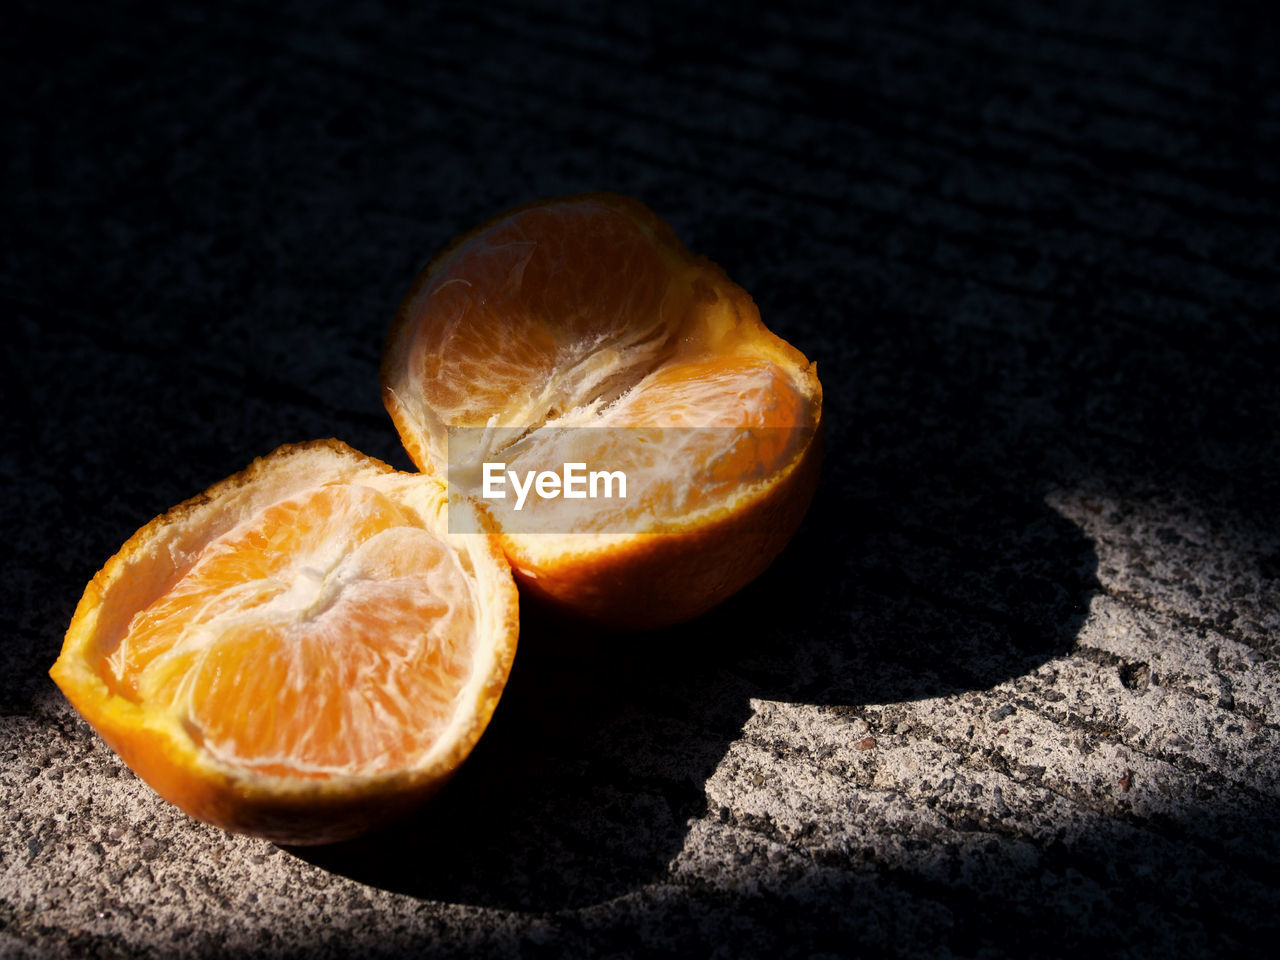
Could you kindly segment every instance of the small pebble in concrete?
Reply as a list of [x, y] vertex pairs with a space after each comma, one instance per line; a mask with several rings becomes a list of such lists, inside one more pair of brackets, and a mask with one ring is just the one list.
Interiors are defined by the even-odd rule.
[[1013, 706], [1007, 704], [993, 710], [989, 714], [989, 719], [997, 722], [1006, 718], [1012, 715], [1016, 712]]

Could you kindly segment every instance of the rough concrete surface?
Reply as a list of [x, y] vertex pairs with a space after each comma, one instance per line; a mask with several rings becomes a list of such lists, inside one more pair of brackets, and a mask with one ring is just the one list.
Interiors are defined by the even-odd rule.
[[[717, 10], [689, 4], [371, 3], [351, 4], [17, 4], [0, 31], [5, 112], [3, 532], [9, 547], [0, 606], [0, 957], [345, 956], [1080, 956], [1232, 956], [1280, 932], [1280, 557], [1277, 346], [1280, 309], [1280, 90], [1275, 13], [1235, 4], [865, 3]], [[417, 816], [363, 841], [291, 850], [191, 822], [138, 781], [71, 710], [46, 676], [85, 582], [140, 524], [281, 443], [331, 435], [408, 468], [376, 389], [380, 339], [416, 268], [453, 235], [517, 202], [598, 187], [637, 195], [754, 294], [768, 323], [819, 363], [829, 421], [824, 479], [803, 530], [767, 575], [722, 608], [685, 627], [642, 636], [575, 630], [530, 610], [513, 676], [490, 731], [455, 782]]]

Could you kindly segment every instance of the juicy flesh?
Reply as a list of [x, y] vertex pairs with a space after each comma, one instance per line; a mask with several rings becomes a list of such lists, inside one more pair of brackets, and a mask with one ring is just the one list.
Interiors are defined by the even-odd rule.
[[412, 379], [421, 386], [426, 404], [453, 426], [486, 426], [497, 411], [505, 425], [527, 424], [611, 394], [636, 371], [651, 367], [691, 293], [671, 284], [668, 265], [632, 221], [619, 215], [604, 215], [589, 206], [531, 210], [494, 227], [468, 244], [428, 289], [426, 304], [433, 322], [417, 326], [409, 351], [416, 365]]
[[742, 490], [779, 472], [795, 457], [805, 439], [803, 401], [775, 365], [731, 359], [683, 363], [656, 370], [610, 407], [584, 422], [566, 418], [557, 423], [594, 429], [538, 429], [502, 454], [508, 468], [519, 474], [573, 461], [626, 474], [628, 497], [596, 500], [585, 510], [580, 500], [527, 498], [518, 519], [512, 517], [510, 497], [497, 507], [505, 527], [525, 532], [629, 533], [662, 530], [694, 513], [731, 502]]
[[[578, 461], [639, 477], [644, 495], [582, 509], [563, 500], [531, 502], [527, 508], [546, 516], [545, 530], [635, 532], [659, 521], [732, 500], [736, 492], [787, 467], [811, 434], [817, 419], [801, 358], [754, 320], [733, 319], [737, 307], [721, 302], [706, 278], [707, 268], [662, 252], [627, 214], [587, 202], [520, 213], [473, 238], [456, 251], [426, 290], [408, 349], [409, 381], [428, 412], [418, 415], [432, 460], [443, 462], [444, 446], [432, 422], [455, 427], [512, 427], [528, 433], [511, 449], [483, 449], [465, 456], [478, 462], [497, 456], [518, 472]], [[565, 431], [540, 431], [542, 427], [608, 427], [567, 438]], [[637, 430], [653, 430], [642, 443]]]
[[372, 774], [412, 767], [444, 731], [470, 670], [475, 628], [471, 589], [450, 552], [385, 495], [364, 486], [317, 487], [271, 506], [209, 543], [196, 561], [167, 593], [133, 617], [119, 645], [105, 653], [102, 671], [113, 691], [148, 708], [176, 714], [205, 751], [227, 764], [259, 774], [303, 778]]

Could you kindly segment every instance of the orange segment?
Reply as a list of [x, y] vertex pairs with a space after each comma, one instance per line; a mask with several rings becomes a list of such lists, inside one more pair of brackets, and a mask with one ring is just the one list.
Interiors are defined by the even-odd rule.
[[[485, 504], [504, 531], [502, 543], [522, 585], [577, 612], [634, 626], [651, 626], [696, 616], [762, 572], [795, 530], [813, 492], [819, 463], [822, 390], [812, 363], [765, 327], [750, 297], [710, 261], [690, 255], [661, 220], [634, 200], [609, 194], [591, 194], [538, 203], [511, 211], [456, 241], [427, 266], [404, 301], [387, 337], [382, 368], [384, 399], [407, 449], [422, 471], [444, 478], [448, 468], [450, 428], [509, 427], [515, 430], [457, 443], [451, 452], [472, 477], [483, 462], [498, 460], [524, 472], [581, 461], [643, 478], [638, 497], [579, 509], [563, 500], [534, 502], [519, 525], [507, 505]], [[546, 519], [536, 533], [522, 522], [533, 514]], [[522, 438], [510, 449], [498, 437], [513, 433]], [[595, 428], [569, 440], [562, 433], [575, 428]], [[697, 569], [725, 561], [726, 570]], [[651, 442], [637, 432], [654, 429]]]
[[[572, 378], [566, 376], [603, 349], [631, 346], [648, 331], [636, 325], [635, 318], [648, 318], [650, 327], [658, 325], [671, 282], [668, 269], [640, 227], [624, 218], [601, 218], [591, 204], [525, 210], [462, 245], [453, 258], [453, 269], [428, 284], [422, 295], [436, 321], [416, 328], [411, 353], [415, 360], [414, 379], [421, 384], [431, 408], [449, 411], [453, 425], [484, 425], [492, 415], [516, 405], [544, 416], [564, 400], [559, 388]], [[592, 251], [609, 249], [609, 260], [594, 260]], [[591, 371], [577, 369], [589, 381]]]
[[669, 363], [657, 369], [601, 416], [601, 423], [609, 426], [702, 427], [803, 427], [808, 419], [807, 402], [778, 365], [760, 359], [731, 356], [723, 359], [711, 358]]
[[470, 591], [453, 557], [385, 496], [362, 486], [320, 487], [268, 508], [210, 543], [196, 563], [168, 593], [134, 617], [118, 647], [104, 656], [103, 673], [111, 687], [133, 700], [178, 713], [192, 735], [221, 760], [265, 773], [313, 777], [384, 772], [409, 764], [428, 749], [448, 721], [453, 701], [466, 678], [474, 628]]
[[[235, 829], [298, 843], [348, 836], [433, 791], [462, 761], [487, 723], [510, 667], [516, 637], [516, 600], [508, 570], [491, 537], [450, 537], [443, 524], [444, 494], [438, 484], [394, 471], [334, 442], [286, 447], [140, 530], [89, 586], [70, 629], [53, 676], [82, 714], [157, 790], [195, 816]], [[275, 822], [281, 806], [292, 812], [287, 823]]]

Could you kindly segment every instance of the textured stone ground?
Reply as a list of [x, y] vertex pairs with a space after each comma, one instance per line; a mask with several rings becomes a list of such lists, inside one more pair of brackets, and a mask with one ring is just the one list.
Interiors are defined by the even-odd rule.
[[[163, 8], [22, 3], [0, 32], [5, 114], [3, 532], [9, 545], [0, 615], [0, 956], [767, 955], [1040, 956], [1090, 949], [1123, 956], [1220, 956], [1280, 930], [1280, 546], [1276, 355], [1280, 301], [1280, 95], [1276, 16], [1235, 5], [869, 4], [713, 13], [667, 1], [629, 8], [566, 4], [229, 4]], [[527, 618], [515, 674], [490, 731], [456, 783], [413, 821], [361, 842], [319, 850], [283, 849], [199, 825], [153, 797], [69, 709], [46, 676], [85, 581], [142, 522], [281, 443], [328, 435], [407, 467], [377, 393], [379, 339], [415, 269], [448, 237], [519, 201], [596, 187], [639, 195], [754, 294], [769, 324], [819, 362], [831, 418], [825, 479], [803, 532], [762, 581], [697, 624], [649, 636], [573, 633], [534, 613]]]

